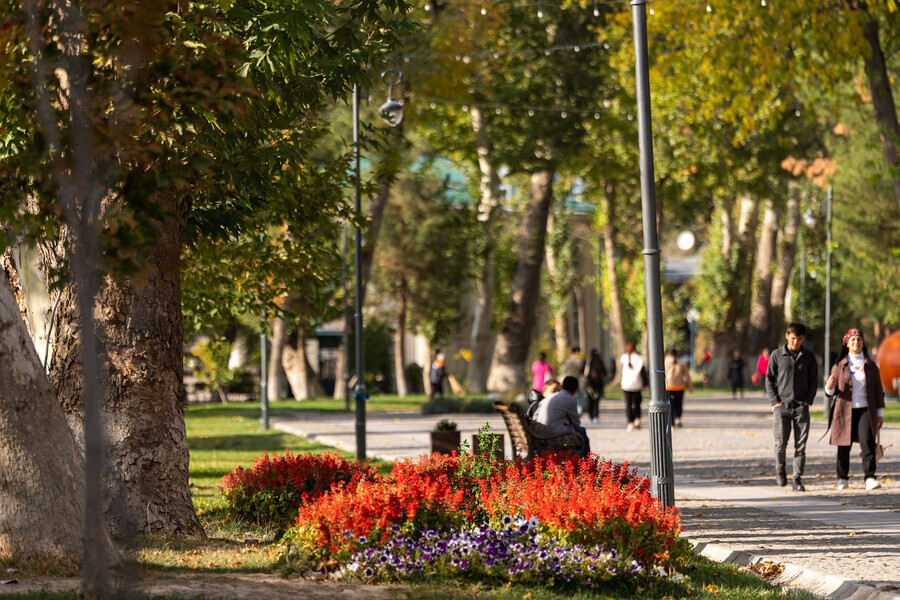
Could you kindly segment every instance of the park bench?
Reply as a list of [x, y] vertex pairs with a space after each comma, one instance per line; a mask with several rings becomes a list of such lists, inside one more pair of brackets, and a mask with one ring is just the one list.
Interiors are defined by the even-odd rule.
[[531, 430], [529, 420], [520, 405], [514, 402], [509, 404], [498, 401], [493, 403], [492, 408], [501, 414], [510, 436], [514, 455], [527, 460], [539, 454], [553, 450], [580, 453], [583, 447], [584, 441], [580, 435], [574, 432], [550, 436], [537, 436]]

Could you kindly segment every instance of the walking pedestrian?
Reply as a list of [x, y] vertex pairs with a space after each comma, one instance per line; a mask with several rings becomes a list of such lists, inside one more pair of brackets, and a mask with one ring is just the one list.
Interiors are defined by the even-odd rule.
[[595, 348], [591, 350], [590, 361], [587, 366], [588, 370], [585, 379], [585, 391], [588, 402], [588, 409], [590, 422], [599, 422], [599, 407], [604, 394], [604, 388], [607, 375], [607, 371], [602, 358], [598, 349]]
[[764, 387], [764, 382], [769, 360], [770, 352], [768, 348], [764, 347], [757, 359], [756, 370], [751, 378], [751, 382], [755, 385], [760, 385]]
[[533, 390], [542, 391], [545, 383], [553, 377], [553, 369], [551, 365], [546, 362], [546, 353], [541, 352], [538, 359], [532, 363], [531, 368], [533, 379]]
[[563, 375], [574, 377], [579, 383], [579, 388], [576, 394], [577, 406], [579, 416], [583, 415], [585, 400], [582, 390], [585, 365], [585, 359], [579, 346], [573, 346], [569, 356], [564, 363], [563, 370]]
[[837, 361], [832, 368], [825, 386], [825, 394], [833, 402], [828, 424], [831, 429], [830, 444], [837, 447], [836, 467], [838, 482], [837, 489], [843, 490], [849, 488], [849, 459], [852, 442], [856, 442], [860, 445], [866, 491], [881, 487], [876, 475], [877, 458], [876, 453], [877, 438], [883, 423], [885, 394], [881, 381], [879, 368], [871, 358], [865, 345], [861, 329], [851, 329], [844, 335], [842, 349]]
[[627, 342], [626, 351], [620, 359], [621, 369], [621, 387], [624, 394], [625, 408], [627, 423], [627, 430], [640, 429], [641, 418], [642, 389], [646, 387], [648, 378], [643, 359], [636, 351], [635, 342]]
[[736, 399], [739, 391], [741, 400], [744, 398], [744, 361], [739, 350], [734, 349], [729, 369], [728, 377], [732, 388], [732, 398]]
[[674, 426], [680, 428], [682, 427], [682, 417], [685, 389], [689, 389], [692, 394], [694, 390], [689, 367], [678, 360], [677, 352], [675, 348], [670, 348], [667, 353], [664, 363], [665, 367], [666, 389], [672, 410]]
[[794, 442], [794, 453], [792, 478], [794, 491], [806, 491], [802, 481], [806, 455], [806, 446], [810, 428], [809, 409], [816, 395], [818, 379], [818, 366], [814, 354], [802, 346], [806, 333], [806, 326], [800, 323], [793, 322], [788, 324], [785, 335], [786, 344], [771, 353], [767, 369], [765, 386], [767, 396], [772, 406], [775, 447], [776, 481], [779, 486], [786, 486], [786, 446], [793, 428]]
[[445, 356], [442, 352], [438, 352], [431, 366], [430, 379], [431, 386], [430, 401], [434, 400], [436, 395], [443, 399], [444, 395], [443, 390], [443, 381], [446, 377]]

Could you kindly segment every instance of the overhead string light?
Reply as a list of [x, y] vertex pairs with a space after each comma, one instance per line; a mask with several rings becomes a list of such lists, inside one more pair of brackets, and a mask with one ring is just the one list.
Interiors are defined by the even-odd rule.
[[424, 58], [451, 58], [456, 61], [468, 64], [473, 60], [488, 58], [496, 60], [503, 56], [532, 55], [541, 53], [547, 56], [559, 52], [571, 51], [576, 53], [595, 48], [610, 49], [610, 44], [606, 41], [577, 44], [568, 44], [551, 46], [540, 48], [527, 48], [511, 50], [483, 50], [467, 53], [454, 52], [450, 53], [439, 52], [427, 53], [415, 53], [403, 58], [407, 61], [409, 57]]
[[[501, 115], [506, 112], [527, 112], [529, 117], [533, 117], [538, 112], [559, 114], [561, 118], [566, 119], [572, 114], [592, 116], [596, 120], [601, 119], [601, 113], [597, 108], [583, 109], [554, 106], [520, 106], [497, 103], [478, 103], [480, 107], [487, 111], [493, 110], [494, 114]], [[469, 112], [470, 105], [451, 100], [420, 96], [416, 98], [427, 104], [430, 109], [436, 109], [438, 105], [461, 107], [464, 112]], [[633, 119], [633, 115], [628, 115], [629, 120]]]

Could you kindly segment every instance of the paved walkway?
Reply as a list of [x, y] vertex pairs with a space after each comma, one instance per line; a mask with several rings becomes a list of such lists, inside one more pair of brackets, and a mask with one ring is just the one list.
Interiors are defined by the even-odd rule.
[[[837, 491], [834, 470], [835, 450], [820, 438], [826, 429], [823, 423], [812, 424], [804, 481], [808, 491], [798, 494], [774, 484], [772, 424], [768, 404], [757, 391], [740, 400], [689, 395], [685, 402], [684, 428], [673, 431], [673, 452], [676, 504], [682, 512], [685, 535], [694, 543], [696, 551], [712, 559], [746, 565], [770, 561], [784, 568], [776, 582], [801, 587], [824, 597], [838, 599], [900, 599], [900, 427], [884, 428], [881, 442], [889, 448], [877, 471], [883, 487], [866, 493], [857, 453], [851, 459], [851, 489]], [[366, 415], [366, 455], [392, 460], [419, 456], [429, 451], [429, 433], [437, 421], [446, 417], [456, 422], [465, 439], [470, 439], [487, 422], [494, 432], [506, 432], [501, 418], [496, 415], [429, 415], [397, 413]], [[650, 474], [650, 439], [644, 399], [645, 428], [627, 433], [622, 400], [607, 400], [602, 403], [600, 423], [586, 423], [593, 452], [616, 462], [629, 461], [642, 473]], [[351, 414], [297, 414], [296, 418], [272, 420], [276, 428], [354, 453], [356, 448], [355, 416]], [[512, 452], [506, 435], [506, 457]]]

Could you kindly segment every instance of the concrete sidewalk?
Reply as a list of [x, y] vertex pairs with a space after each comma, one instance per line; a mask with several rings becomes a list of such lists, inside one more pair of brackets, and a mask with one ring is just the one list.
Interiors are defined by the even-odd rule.
[[[767, 402], [758, 391], [742, 399], [689, 396], [685, 400], [684, 428], [672, 432], [676, 504], [682, 512], [684, 532], [698, 553], [718, 561], [747, 565], [768, 561], [784, 568], [774, 582], [797, 586], [824, 597], [838, 599], [900, 599], [900, 428], [884, 428], [881, 442], [889, 448], [877, 471], [883, 487], [866, 493], [857, 453], [851, 459], [851, 490], [837, 491], [834, 473], [835, 449], [819, 439], [826, 429], [823, 423], [812, 424], [804, 481], [808, 491], [800, 494], [775, 485], [771, 413]], [[495, 433], [506, 433], [501, 417], [491, 414], [422, 415], [410, 413], [370, 414], [366, 418], [366, 456], [393, 460], [416, 457], [429, 452], [429, 433], [437, 421], [445, 417], [456, 422], [464, 439], [470, 439], [487, 422]], [[649, 423], [642, 429], [627, 433], [622, 400], [604, 400], [599, 423], [586, 423], [593, 452], [615, 462], [628, 461], [643, 474], [650, 475]], [[298, 413], [294, 418], [282, 418], [271, 421], [278, 429], [350, 452], [356, 452], [355, 415]], [[506, 457], [511, 455], [509, 440], [505, 435]]]

